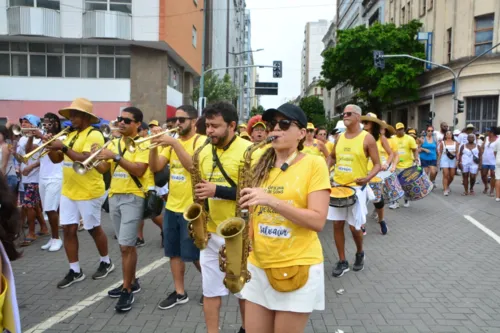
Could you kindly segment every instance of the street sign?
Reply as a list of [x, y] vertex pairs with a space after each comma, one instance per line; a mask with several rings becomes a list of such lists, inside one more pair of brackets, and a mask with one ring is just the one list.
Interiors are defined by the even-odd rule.
[[282, 78], [282, 61], [273, 61], [273, 78]]
[[374, 50], [373, 53], [374, 62], [374, 66], [379, 69], [384, 69], [385, 67], [384, 52], [379, 50]]
[[256, 82], [255, 85], [255, 94], [258, 95], [278, 95], [278, 83], [276, 82]]

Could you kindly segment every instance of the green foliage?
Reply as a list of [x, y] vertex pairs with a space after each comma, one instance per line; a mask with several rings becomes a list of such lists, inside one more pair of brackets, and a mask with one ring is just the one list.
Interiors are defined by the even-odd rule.
[[414, 20], [407, 24], [396, 28], [395, 24], [376, 24], [368, 28], [364, 26], [359, 26], [352, 29], [338, 31], [338, 42], [336, 46], [325, 51], [323, 55], [324, 61], [321, 74], [323, 78], [320, 84], [328, 89], [344, 83], [350, 85], [358, 92], [356, 97], [366, 103], [367, 112], [374, 112], [379, 114], [382, 109], [389, 107], [398, 99], [414, 100], [418, 98], [419, 83], [416, 78], [424, 71], [424, 63], [406, 58], [385, 58], [385, 69], [381, 70], [374, 67], [373, 50], [382, 50], [386, 54], [408, 54], [420, 58], [425, 58], [424, 45], [415, 39], [422, 24], [418, 21]]
[[250, 117], [252, 117], [256, 115], [261, 115], [263, 114], [265, 110], [263, 106], [259, 105], [256, 109], [254, 106], [251, 110], [250, 115]]
[[[204, 95], [207, 99], [207, 104], [222, 101], [232, 102], [238, 98], [239, 91], [232, 81], [230, 75], [226, 73], [222, 79], [215, 72], [210, 72], [205, 75], [204, 84]], [[199, 98], [199, 85], [193, 89], [192, 98], [193, 102], [197, 102]]]
[[299, 107], [305, 112], [309, 122], [312, 122], [316, 126], [324, 125], [326, 123], [325, 114], [325, 110], [323, 105], [323, 101], [317, 96], [309, 96], [301, 99], [299, 103]]

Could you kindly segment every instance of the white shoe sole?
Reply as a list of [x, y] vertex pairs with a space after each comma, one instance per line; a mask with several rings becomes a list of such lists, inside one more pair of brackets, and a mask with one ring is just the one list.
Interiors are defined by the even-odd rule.
[[344, 270], [343, 271], [340, 275], [336, 276], [335, 276], [332, 274], [333, 277], [337, 278], [341, 277], [346, 273], [350, 271], [350, 268], [348, 268]]
[[170, 309], [176, 306], [177, 305], [185, 304], [185, 303], [189, 302], [189, 298], [187, 296], [186, 299], [185, 299], [178, 301], [175, 303], [167, 307], [161, 307], [159, 304], [158, 307], [159, 308], [163, 310]]
[[135, 301], [135, 297], [133, 297], [132, 301], [129, 307], [124, 308], [120, 309], [117, 309], [115, 306], [115, 310], [118, 312], [126, 312], [131, 310], [132, 306], [132, 305]]
[[109, 274], [110, 273], [113, 271], [114, 271], [115, 267], [113, 263], [111, 263], [111, 267], [110, 268], [106, 273], [105, 275], [98, 277], [92, 277], [92, 279], [97, 280], [106, 278]]
[[82, 276], [63, 286], [56, 286], [60, 289], [64, 289], [68, 287], [77, 282], [81, 282], [82, 281], [86, 278], [85, 274], [82, 274]]

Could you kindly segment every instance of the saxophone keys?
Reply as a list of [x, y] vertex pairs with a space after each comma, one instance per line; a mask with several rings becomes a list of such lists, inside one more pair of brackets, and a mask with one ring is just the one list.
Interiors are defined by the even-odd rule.
[[246, 283], [249, 283], [251, 279], [251, 273], [248, 271], [246, 271]]
[[192, 232], [194, 229], [193, 224], [190, 222], [188, 225], [188, 229]]
[[226, 254], [227, 256], [226, 249], [225, 245], [222, 245], [219, 251], [219, 256], [224, 259], [226, 259]]
[[226, 262], [221, 260], [219, 263], [219, 268], [221, 272], [226, 272], [227, 265]]

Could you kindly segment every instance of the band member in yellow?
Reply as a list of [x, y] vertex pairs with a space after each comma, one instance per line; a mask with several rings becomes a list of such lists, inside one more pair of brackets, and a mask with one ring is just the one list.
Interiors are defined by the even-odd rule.
[[[200, 252], [188, 234], [188, 223], [183, 216], [184, 210], [193, 203], [191, 175], [189, 171], [193, 165], [192, 156], [195, 150], [205, 142], [206, 138], [196, 133], [196, 126], [198, 111], [190, 105], [183, 105], [176, 110], [175, 121], [175, 127], [179, 128], [179, 140], [169, 135], [164, 135], [151, 141], [154, 143], [159, 143], [164, 147], [159, 154], [158, 148], [150, 149], [149, 158], [149, 164], [152, 172], [157, 172], [166, 167], [167, 163], [170, 163], [169, 195], [167, 200], [163, 223], [164, 245], [164, 255], [170, 258], [170, 265], [174, 281], [175, 290], [168, 295], [166, 299], [160, 302], [158, 308], [165, 310], [178, 305], [187, 303], [189, 299], [184, 286], [185, 262], [193, 262], [197, 269], [200, 270], [199, 260]], [[155, 128], [154, 133], [164, 131], [160, 128]]]
[[[298, 107], [291, 104], [284, 104], [278, 108], [267, 110], [262, 117], [269, 125], [271, 131], [268, 135], [277, 136], [272, 145], [253, 168], [252, 187], [241, 190], [241, 207], [251, 207], [253, 211], [251, 224], [253, 249], [250, 253], [248, 267], [252, 277], [242, 290], [242, 294], [246, 301], [246, 331], [250, 333], [271, 332], [303, 332], [307, 324], [310, 314], [315, 310], [325, 310], [324, 260], [322, 247], [317, 234], [324, 227], [328, 210], [330, 187], [328, 170], [323, 157], [301, 153], [306, 133], [307, 119], [304, 112]], [[286, 280], [277, 280], [272, 277], [277, 274], [290, 277]]]
[[254, 143], [258, 143], [266, 139], [267, 135], [266, 126], [264, 122], [262, 121], [262, 117], [261, 115], [257, 115], [249, 119], [246, 131], [251, 137], [251, 141]]
[[[234, 106], [225, 102], [220, 102], [209, 106], [202, 111], [206, 119], [206, 135], [212, 139], [212, 145], [208, 145], [200, 154], [200, 166], [203, 182], [196, 185], [196, 196], [200, 199], [208, 199], [209, 216], [208, 221], [208, 231], [211, 235], [207, 248], [201, 251], [200, 258], [202, 277], [202, 286], [204, 298], [204, 315], [208, 333], [214, 333], [219, 332], [219, 319], [221, 303], [221, 297], [230, 294], [223, 283], [224, 273], [220, 271], [218, 253], [221, 246], [225, 243], [224, 239], [215, 233], [218, 225], [225, 220], [236, 215], [236, 184], [238, 184], [238, 170], [244, 155], [245, 150], [252, 143], [243, 139], [235, 134], [238, 119], [238, 115]], [[244, 328], [244, 300], [240, 299], [240, 310], [242, 314]]]
[[306, 127], [307, 132], [306, 137], [304, 144], [304, 148], [302, 151], [303, 153], [321, 156], [328, 157], [328, 151], [323, 142], [320, 140], [314, 138], [316, 129], [312, 123], [307, 123], [307, 129]]
[[82, 162], [89, 157], [92, 145], [103, 146], [104, 138], [101, 132], [92, 128], [91, 124], [100, 122], [98, 118], [93, 114], [93, 104], [88, 100], [80, 97], [72, 102], [70, 106], [59, 111], [60, 115], [70, 120], [74, 131], [68, 134], [64, 141], [54, 140], [49, 146], [50, 151], [49, 156], [53, 163], [63, 163], [63, 181], [60, 205], [60, 223], [63, 227], [64, 233], [64, 247], [69, 261], [70, 269], [67, 275], [57, 284], [57, 288], [66, 288], [76, 282], [83, 281], [85, 277], [79, 263], [78, 254], [79, 245], [77, 234], [80, 218], [82, 218], [84, 229], [88, 231], [94, 240], [100, 255], [100, 262], [97, 271], [92, 275], [92, 279], [103, 279], [115, 268], [108, 255], [108, 249], [107, 238], [101, 226], [101, 207], [106, 197], [103, 177], [97, 170], [93, 169], [82, 175], [75, 172], [73, 168], [73, 162], [77, 161]]
[[317, 140], [323, 142], [327, 150], [328, 154], [332, 154], [330, 153], [332, 152], [334, 147], [334, 143], [328, 140], [328, 133], [325, 127], [319, 127], [317, 131], [317, 135], [316, 136]]
[[[406, 169], [411, 168], [415, 164], [420, 166], [420, 160], [418, 150], [418, 146], [415, 140], [411, 135], [405, 134], [405, 125], [402, 123], [397, 123], [395, 127], [396, 131], [396, 135], [393, 140], [397, 143], [399, 160], [396, 167], [398, 174], [402, 172]], [[389, 206], [390, 209], [396, 209], [400, 207], [399, 202], [396, 202]], [[405, 197], [404, 202], [404, 207], [410, 207], [410, 202]]]
[[[357, 271], [364, 269], [363, 233], [360, 228], [366, 222], [367, 208], [366, 186], [369, 182], [381, 169], [376, 141], [373, 136], [360, 128], [362, 112], [359, 106], [350, 104], [345, 107], [343, 114], [344, 123], [346, 127], [346, 132], [341, 134], [329, 159], [329, 164], [335, 164], [334, 185], [349, 186], [354, 188], [357, 199], [355, 205], [348, 207], [329, 207], [328, 219], [334, 221], [334, 238], [339, 258], [333, 270], [332, 275], [337, 278], [349, 271], [349, 264], [345, 257], [345, 244], [344, 225], [347, 220], [356, 246], [355, 262], [352, 270]], [[370, 159], [374, 167], [368, 172], [368, 163]]]

